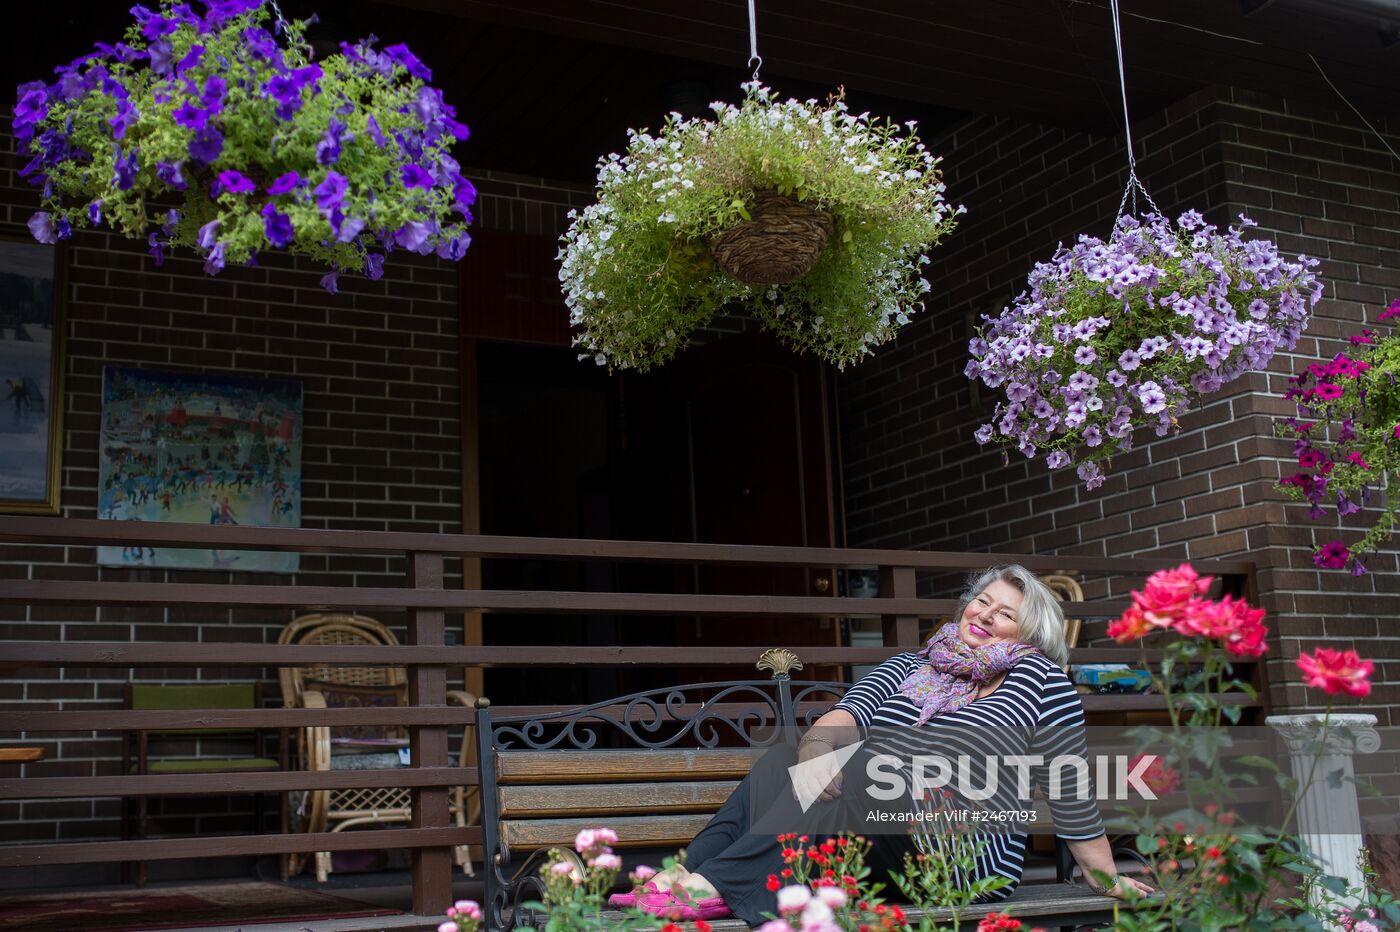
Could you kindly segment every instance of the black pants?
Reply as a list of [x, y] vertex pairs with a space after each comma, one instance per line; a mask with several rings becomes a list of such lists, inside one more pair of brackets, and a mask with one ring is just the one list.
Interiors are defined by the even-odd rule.
[[[735, 916], [755, 927], [776, 913], [776, 895], [767, 888], [769, 875], [778, 875], [785, 866], [777, 835], [795, 831], [819, 842], [842, 831], [851, 832], [863, 824], [864, 813], [856, 812], [846, 797], [813, 804], [805, 814], [792, 795], [786, 769], [795, 762], [795, 750], [786, 746], [766, 752], [712, 819], [686, 849], [686, 868], [704, 876], [717, 890]], [[916, 851], [908, 833], [888, 832], [866, 834], [873, 847], [866, 861], [873, 881], [888, 884], [887, 872], [901, 872], [905, 854]], [[846, 786], [855, 786], [854, 767], [847, 765]], [[793, 882], [779, 877], [783, 886]], [[862, 760], [859, 754], [851, 763]]]

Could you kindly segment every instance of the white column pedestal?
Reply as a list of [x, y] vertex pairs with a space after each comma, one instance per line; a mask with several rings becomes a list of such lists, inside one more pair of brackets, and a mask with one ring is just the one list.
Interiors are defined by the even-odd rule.
[[[1358, 863], [1363, 845], [1363, 835], [1354, 778], [1354, 756], [1358, 753], [1374, 753], [1380, 746], [1376, 716], [1368, 714], [1332, 714], [1325, 719], [1321, 713], [1267, 716], [1265, 723], [1279, 732], [1289, 747], [1291, 774], [1298, 782], [1301, 794], [1296, 814], [1297, 831], [1303, 844], [1311, 851], [1324, 873], [1342, 878], [1355, 888], [1364, 888], [1364, 879]], [[1340, 771], [1341, 781], [1329, 776]]]

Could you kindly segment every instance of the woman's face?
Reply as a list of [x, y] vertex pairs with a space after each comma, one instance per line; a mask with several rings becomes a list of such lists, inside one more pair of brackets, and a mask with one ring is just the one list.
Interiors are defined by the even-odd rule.
[[1001, 580], [995, 580], [969, 602], [959, 622], [959, 634], [963, 642], [971, 647], [982, 647], [997, 643], [1018, 641], [1019, 632], [1018, 620], [1024, 594], [1013, 585]]

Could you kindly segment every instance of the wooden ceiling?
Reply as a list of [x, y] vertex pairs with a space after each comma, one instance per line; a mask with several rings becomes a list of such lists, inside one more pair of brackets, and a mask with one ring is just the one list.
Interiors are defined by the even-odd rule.
[[[341, 39], [376, 33], [387, 42], [406, 41], [435, 71], [435, 80], [474, 132], [457, 154], [465, 164], [580, 182], [591, 180], [597, 156], [623, 147], [627, 126], [656, 126], [671, 108], [698, 112], [709, 99], [738, 97], [738, 84], [749, 75], [745, 0], [286, 0], [288, 15], [323, 14], [322, 31]], [[1006, 114], [1042, 123], [1114, 133], [1122, 127], [1108, 0], [757, 0], [763, 78], [787, 95], [820, 96], [843, 84], [854, 108], [921, 122], [928, 134], [972, 111]], [[1134, 118], [1150, 114], [1208, 84], [1243, 87], [1333, 109], [1342, 106], [1308, 58], [1313, 53], [1334, 82], [1372, 121], [1400, 115], [1400, 46], [1385, 47], [1376, 21], [1354, 13], [1356, 4], [1277, 0], [1247, 15], [1238, 0], [1122, 0], [1124, 48]], [[78, 55], [96, 39], [114, 40], [129, 21], [130, 0], [18, 6], [13, 12], [2, 66], [10, 85], [50, 74], [53, 65]]]

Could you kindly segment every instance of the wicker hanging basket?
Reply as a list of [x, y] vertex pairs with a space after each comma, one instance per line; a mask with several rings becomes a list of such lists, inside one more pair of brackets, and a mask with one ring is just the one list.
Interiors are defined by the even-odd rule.
[[762, 285], [778, 285], [796, 280], [809, 272], [822, 252], [834, 227], [833, 217], [829, 211], [802, 203], [790, 197], [771, 192], [758, 193], [750, 209], [750, 218], [710, 238], [709, 246], [712, 257], [723, 270], [737, 280], [747, 284]]

